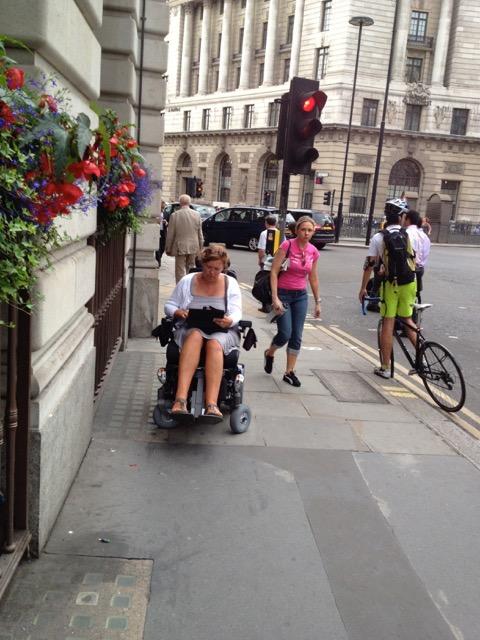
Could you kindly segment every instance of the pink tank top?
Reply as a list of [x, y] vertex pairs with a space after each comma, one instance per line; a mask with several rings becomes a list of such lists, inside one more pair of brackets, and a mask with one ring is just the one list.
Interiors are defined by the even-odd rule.
[[296, 239], [283, 241], [281, 247], [286, 253], [290, 242], [289, 261], [289, 266], [286, 271], [280, 272], [278, 282], [278, 288], [293, 290], [302, 290], [307, 288], [307, 280], [312, 270], [313, 265], [319, 256], [319, 251], [309, 242], [303, 250], [299, 247]]

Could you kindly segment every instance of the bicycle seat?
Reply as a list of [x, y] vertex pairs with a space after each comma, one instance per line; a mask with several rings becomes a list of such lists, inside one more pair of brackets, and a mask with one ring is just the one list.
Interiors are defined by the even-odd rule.
[[422, 304], [415, 304], [414, 303], [413, 308], [418, 311], [422, 311], [433, 306], [431, 303], [426, 303]]

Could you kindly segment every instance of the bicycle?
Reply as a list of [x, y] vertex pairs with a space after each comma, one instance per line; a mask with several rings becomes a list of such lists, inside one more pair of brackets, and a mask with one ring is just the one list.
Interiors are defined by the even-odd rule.
[[[424, 311], [433, 305], [425, 303], [423, 304], [414, 304], [414, 311], [417, 315], [416, 327], [413, 327], [400, 318], [396, 318], [394, 326], [394, 337], [400, 346], [411, 367], [409, 375], [418, 374], [431, 398], [439, 407], [448, 412], [457, 412], [464, 406], [466, 395], [466, 389], [463, 374], [453, 355], [443, 345], [425, 338], [421, 326], [421, 319]], [[416, 344], [413, 352], [413, 345], [407, 340], [412, 349], [408, 348], [401, 330], [408, 328], [416, 333]], [[380, 339], [383, 322], [383, 317], [378, 321], [377, 332], [377, 337], [380, 362], [382, 364], [380, 345]], [[381, 302], [379, 297], [366, 296], [362, 303], [362, 313], [366, 316], [365, 302]], [[394, 379], [394, 352], [392, 347], [390, 366], [391, 379]]]

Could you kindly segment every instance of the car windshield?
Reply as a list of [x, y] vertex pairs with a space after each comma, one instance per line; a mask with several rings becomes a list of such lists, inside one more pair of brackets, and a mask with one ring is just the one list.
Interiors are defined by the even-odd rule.
[[331, 216], [329, 214], [318, 212], [313, 212], [312, 216], [316, 224], [321, 226], [326, 225], [332, 225], [333, 223]]
[[214, 214], [216, 211], [215, 207], [206, 205], [195, 205], [194, 207], [196, 211], [200, 214], [200, 216], [204, 219]]

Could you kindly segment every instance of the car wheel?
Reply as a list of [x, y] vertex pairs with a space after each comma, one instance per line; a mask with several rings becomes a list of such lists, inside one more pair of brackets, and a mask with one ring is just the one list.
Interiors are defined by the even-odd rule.
[[232, 249], [234, 245], [231, 243], [226, 243], [226, 245], [225, 245], [227, 249]]
[[252, 251], [257, 251], [258, 249], [258, 238], [254, 237], [252, 237], [248, 242], [248, 248]]
[[320, 250], [324, 249], [324, 248], [326, 245], [326, 243], [320, 243], [316, 244], [317, 249]]

